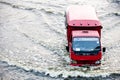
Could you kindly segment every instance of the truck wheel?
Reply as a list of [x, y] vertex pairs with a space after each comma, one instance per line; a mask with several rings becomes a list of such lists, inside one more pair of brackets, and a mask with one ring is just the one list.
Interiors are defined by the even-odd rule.
[[69, 48], [70, 47], [66, 46], [66, 49], [69, 53]]

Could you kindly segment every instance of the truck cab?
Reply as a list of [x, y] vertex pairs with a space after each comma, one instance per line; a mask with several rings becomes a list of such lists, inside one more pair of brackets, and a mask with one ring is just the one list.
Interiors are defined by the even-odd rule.
[[[93, 65], [100, 65], [101, 63], [102, 54], [101, 37], [101, 31], [102, 27], [100, 22], [96, 15], [95, 9], [93, 7], [89, 6], [77, 6], [76, 5], [68, 7], [67, 11], [66, 12], [65, 19], [66, 17], [66, 23], [65, 21], [67, 32], [67, 40], [68, 44], [67, 49], [68, 50], [70, 54], [71, 62], [70, 64], [74, 66], [78, 66]], [[105, 52], [105, 49], [104, 50]]]

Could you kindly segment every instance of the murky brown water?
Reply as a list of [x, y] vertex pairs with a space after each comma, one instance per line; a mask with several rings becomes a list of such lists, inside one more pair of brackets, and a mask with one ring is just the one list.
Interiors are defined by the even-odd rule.
[[[6, 61], [10, 64], [16, 65], [28, 70], [32, 69], [41, 72], [45, 72], [45, 74], [48, 74], [53, 77], [56, 77], [62, 74], [62, 77], [75, 76], [97, 76], [101, 75], [103, 76], [108, 75], [111, 73], [120, 73], [120, 53], [120, 36], [119, 38], [120, 32], [120, 8], [119, 4], [114, 3], [110, 3], [106, 0], [53, 0], [55, 1], [49, 0], [0, 0], [0, 60], [5, 61]], [[69, 53], [67, 53], [65, 49], [66, 41], [66, 32], [64, 24], [64, 12], [69, 5], [91, 5], [96, 8], [97, 13], [99, 18], [103, 25], [102, 38], [102, 42], [103, 46], [107, 47], [107, 51], [103, 57], [102, 62], [100, 69], [94, 70], [89, 70], [86, 72], [82, 71], [80, 67], [73, 67], [69, 65]]]

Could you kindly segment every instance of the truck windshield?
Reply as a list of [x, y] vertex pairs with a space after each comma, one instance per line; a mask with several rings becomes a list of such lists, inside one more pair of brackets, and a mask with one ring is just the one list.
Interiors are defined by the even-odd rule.
[[86, 37], [88, 38], [84, 37], [75, 37], [74, 39], [73, 37], [72, 47], [74, 52], [81, 54], [86, 52], [87, 53], [98, 53], [99, 50], [100, 52], [101, 46], [100, 48], [100, 43], [99, 38], [94, 38]]

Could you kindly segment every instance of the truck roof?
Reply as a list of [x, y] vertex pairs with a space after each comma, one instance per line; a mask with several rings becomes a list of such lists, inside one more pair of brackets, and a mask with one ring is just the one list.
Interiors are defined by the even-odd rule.
[[84, 36], [90, 37], [88, 36], [92, 37], [91, 36], [95, 37], [99, 37], [99, 35], [98, 31], [90, 30], [76, 30], [78, 31], [74, 30], [73, 32], [72, 30], [72, 37], [76, 37], [80, 36], [78, 37], [82, 36], [86, 37]]
[[71, 26], [101, 26], [101, 22], [100, 24], [98, 17], [96, 15], [95, 9], [91, 6], [85, 5], [83, 6], [73, 5], [69, 7], [68, 7], [66, 12], [67, 24]]

